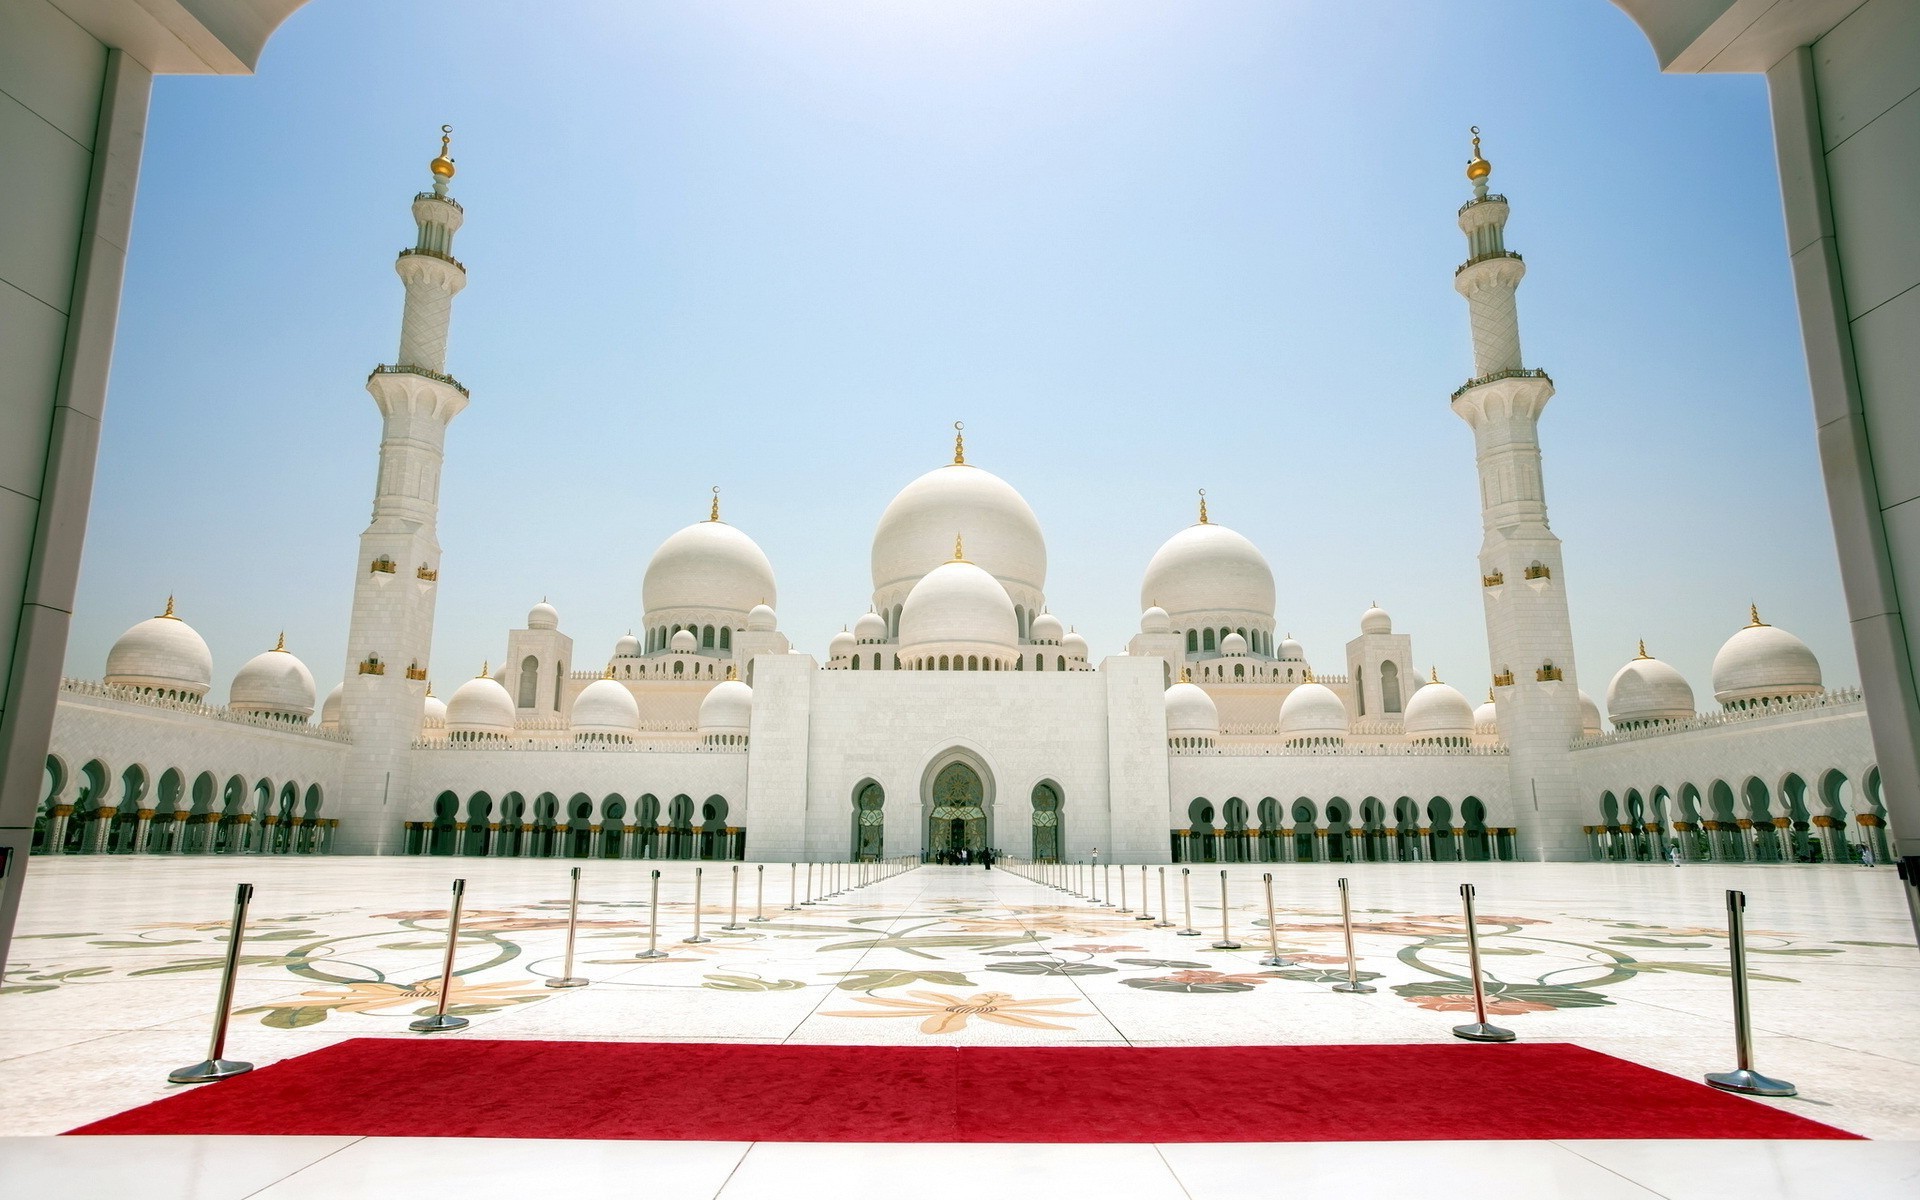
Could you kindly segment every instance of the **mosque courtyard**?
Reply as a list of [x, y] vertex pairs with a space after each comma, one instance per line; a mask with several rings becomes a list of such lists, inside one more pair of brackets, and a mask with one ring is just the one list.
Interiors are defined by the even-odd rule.
[[[1160, 919], [1160, 867], [1107, 868], [1097, 904], [1001, 868], [919, 867], [809, 903], [804, 866], [742, 864], [736, 910], [729, 863], [706, 864], [699, 917], [706, 942], [692, 943], [694, 863], [584, 862], [575, 971], [591, 984], [560, 991], [570, 863], [546, 861], [361, 858], [251, 860], [82, 858], [37, 862], [0, 1003], [0, 1170], [82, 1194], [137, 1175], [150, 1196], [289, 1196], [455, 1182], [464, 1196], [520, 1195], [563, 1159], [573, 1185], [649, 1177], [656, 1195], [824, 1195], [851, 1161], [914, 1177], [917, 1195], [973, 1194], [1045, 1180], [1120, 1195], [1238, 1195], [1257, 1178], [1339, 1178], [1350, 1195], [1401, 1194], [1433, 1168], [1520, 1194], [1699, 1196], [1736, 1182], [1756, 1195], [1814, 1195], [1843, 1175], [1850, 1196], [1909, 1195], [1920, 1176], [1920, 1012], [1905, 1001], [1920, 983], [1920, 963], [1891, 870], [1636, 864], [1416, 864], [1275, 869], [1273, 942], [1287, 965], [1270, 966], [1261, 866], [1228, 865], [1227, 931], [1240, 949], [1214, 949], [1221, 937], [1220, 866], [1193, 867], [1190, 937], [1177, 867], [1166, 868], [1171, 928], [1140, 918], [1141, 900]], [[728, 1142], [486, 1141], [374, 1138], [140, 1138], [137, 1154], [99, 1154], [99, 1138], [43, 1138], [168, 1095], [167, 1071], [203, 1058], [235, 882], [256, 884], [227, 1055], [263, 1065], [352, 1038], [394, 1037], [393, 1070], [405, 1071], [409, 1023], [436, 1005], [451, 879], [468, 880], [452, 1006], [473, 1024], [441, 1039], [1003, 1046], [1166, 1046], [1441, 1043], [1472, 1013], [1457, 885], [1475, 883], [1491, 1018], [1528, 1042], [1567, 1042], [1690, 1079], [1733, 1066], [1724, 889], [1746, 891], [1757, 1067], [1799, 1086], [1798, 1098], [1764, 1102], [1875, 1140], [1868, 1142], [1453, 1142], [1270, 1142], [1221, 1111], [1217, 1145], [854, 1145]], [[1336, 876], [1350, 877], [1362, 996], [1329, 991], [1345, 975]], [[657, 960], [637, 959], [649, 942], [648, 871], [662, 870]], [[853, 879], [816, 865], [814, 894]]]

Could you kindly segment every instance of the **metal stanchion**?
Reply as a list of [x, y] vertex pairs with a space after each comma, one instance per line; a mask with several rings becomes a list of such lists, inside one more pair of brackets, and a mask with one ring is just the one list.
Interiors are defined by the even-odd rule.
[[419, 1032], [434, 1032], [462, 1028], [470, 1023], [467, 1018], [446, 1014], [453, 980], [457, 940], [465, 886], [464, 878], [453, 881], [447, 946], [444, 961], [437, 1008], [435, 1015], [411, 1022], [408, 1029]]
[[736, 931], [744, 928], [738, 917], [739, 885], [739, 866], [735, 864], [731, 868], [730, 910], [728, 923], [722, 926], [723, 930]]
[[1269, 948], [1268, 955], [1259, 960], [1260, 965], [1275, 967], [1293, 966], [1298, 964], [1280, 955], [1277, 942], [1277, 925], [1273, 900], [1272, 873], [1263, 873], [1263, 880], [1268, 932]]
[[783, 911], [799, 911], [797, 900], [797, 886], [798, 871], [797, 864], [790, 862], [790, 902]]
[[809, 860], [806, 871], [806, 891], [809, 898], [800, 902], [804, 906], [810, 906], [815, 903], [813, 882], [814, 864]]
[[576, 977], [573, 973], [581, 868], [571, 867], [571, 888], [564, 963], [562, 977], [546, 979], [545, 986], [551, 988], [573, 988], [587, 985], [590, 981], [583, 977]]
[[1732, 975], [1737, 1066], [1732, 1072], [1707, 1073], [1704, 1081], [1716, 1089], [1745, 1094], [1773, 1097], [1787, 1097], [1798, 1095], [1794, 1084], [1762, 1075], [1752, 1069], [1752, 1047], [1748, 985], [1744, 940], [1744, 919], [1745, 897], [1743, 891], [1727, 890], [1726, 896]]
[[1153, 922], [1152, 928], [1170, 928], [1174, 924], [1170, 920], [1164, 919], [1170, 911], [1167, 900], [1166, 867], [1159, 867], [1158, 874], [1160, 905], [1162, 918]]
[[1221, 939], [1210, 946], [1215, 949], [1229, 950], [1241, 948], [1241, 944], [1231, 939], [1229, 925], [1228, 886], [1227, 872], [1223, 868], [1220, 872], [1221, 900]]
[[[1111, 863], [1101, 865], [1101, 881], [1105, 899], [1101, 906], [1108, 908], [1115, 907], [1112, 901]], [[1124, 867], [1122, 873], [1122, 881], [1124, 886]]]
[[657, 949], [658, 921], [658, 899], [661, 873], [658, 869], [650, 871], [651, 889], [649, 907], [649, 940], [647, 949], [635, 956], [640, 959], [651, 959], [668, 957], [666, 953]]
[[1177, 931], [1177, 936], [1202, 936], [1201, 931], [1193, 927], [1192, 921], [1190, 883], [1190, 869], [1183, 867], [1181, 871], [1181, 878], [1186, 927]]
[[758, 864], [756, 868], [755, 917], [749, 919], [750, 923], [764, 923], [768, 921], [763, 912], [764, 886], [764, 876], [765, 864]]
[[[1351, 994], [1369, 994], [1377, 991], [1374, 987], [1359, 981], [1350, 907], [1349, 884], [1347, 879], [1343, 877], [1338, 880], [1348, 976], [1346, 981], [1332, 985], [1331, 990]], [[1476, 966], [1476, 991], [1478, 988], [1478, 972]]]
[[168, 1081], [175, 1083], [198, 1083], [215, 1081], [251, 1071], [253, 1063], [223, 1059], [247, 910], [253, 893], [253, 884], [237, 884], [227, 951], [219, 991], [219, 997], [207, 1060], [169, 1072]]
[[681, 940], [685, 944], [695, 944], [707, 942], [711, 940], [701, 935], [703, 867], [695, 867], [694, 872], [695, 890], [693, 904], [693, 935]]
[[1512, 1042], [1516, 1036], [1511, 1030], [1491, 1025], [1487, 1022], [1484, 989], [1477, 938], [1474, 910], [1474, 885], [1462, 884], [1460, 888], [1463, 903], [1469, 953], [1469, 962], [1477, 1020], [1473, 1023], [1454, 1027], [1452, 1033], [1462, 1039], [1483, 1042]]
[[1118, 912], [1131, 914], [1132, 910], [1129, 904], [1126, 885], [1126, 870], [1123, 864], [1120, 869], [1120, 906]]
[[1141, 902], [1140, 910], [1134, 919], [1138, 921], [1153, 921], [1153, 916], [1148, 910], [1148, 867], [1143, 863], [1140, 868], [1141, 872], [1141, 882], [1140, 886]]

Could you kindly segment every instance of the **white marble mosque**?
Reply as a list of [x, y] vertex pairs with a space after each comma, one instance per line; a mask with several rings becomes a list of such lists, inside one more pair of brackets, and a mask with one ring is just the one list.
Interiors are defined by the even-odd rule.
[[451, 307], [467, 276], [451, 247], [463, 220], [446, 141], [411, 209], [418, 239], [395, 264], [407, 292], [398, 354], [366, 379], [384, 422], [373, 517], [359, 544], [345, 683], [319, 702], [310, 672], [283, 643], [245, 663], [217, 704], [209, 648], [171, 603], [115, 643], [100, 681], [66, 680], [56, 713], [35, 851], [50, 854], [322, 853], [686, 859], [870, 859], [986, 847], [1039, 860], [1258, 862], [1641, 859], [1822, 862], [1888, 854], [1879, 779], [1860, 693], [1830, 689], [1806, 644], [1749, 611], [1714, 658], [1709, 706], [1678, 671], [1640, 647], [1604, 687], [1605, 718], [1577, 674], [1559, 543], [1548, 525], [1537, 422], [1554, 384], [1521, 356], [1515, 296], [1526, 266], [1503, 239], [1510, 210], [1475, 139], [1459, 221], [1468, 252], [1454, 279], [1470, 310], [1476, 374], [1450, 400], [1475, 437], [1485, 537], [1476, 574], [1485, 605], [1491, 685], [1482, 704], [1418, 667], [1411, 637], [1374, 606], [1345, 646], [1308, 649], [1287, 635], [1267, 557], [1199, 504], [1196, 522], [1173, 534], [1147, 564], [1128, 653], [1100, 658], [1047, 605], [1047, 550], [1040, 522], [1014, 486], [968, 458], [958, 424], [950, 460], [908, 483], [881, 512], [872, 543], [872, 604], [831, 640], [825, 661], [795, 651], [780, 626], [774, 567], [748, 534], [723, 520], [717, 490], [703, 519], [667, 536], [647, 567], [637, 628], [584, 655], [544, 600], [505, 639], [502, 657], [440, 699], [428, 683], [440, 556], [436, 527], [445, 430], [469, 397], [446, 367]]

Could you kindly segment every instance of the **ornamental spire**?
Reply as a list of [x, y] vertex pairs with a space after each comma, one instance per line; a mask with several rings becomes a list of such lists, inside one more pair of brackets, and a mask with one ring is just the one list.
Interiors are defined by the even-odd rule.
[[1205, 488], [1198, 489], [1199, 503], [1199, 524], [1205, 525], [1209, 523], [1209, 519]]
[[966, 561], [964, 557], [962, 534], [956, 533], [954, 556], [953, 561], [960, 562]]
[[1473, 185], [1476, 198], [1484, 198], [1487, 194], [1487, 181], [1492, 169], [1491, 163], [1482, 156], [1480, 133], [1477, 125], [1469, 128], [1472, 135], [1472, 156], [1466, 167], [1466, 176]]
[[1645, 644], [1644, 639], [1639, 639], [1636, 660], [1648, 660], [1652, 657], [1647, 651]]
[[171, 593], [167, 598], [164, 610], [159, 616], [163, 618], [174, 619], [179, 620], [175, 614], [175, 598]]
[[429, 168], [434, 178], [433, 190], [436, 196], [445, 196], [448, 181], [456, 174], [455, 162], [450, 156], [450, 145], [451, 125], [443, 125], [441, 129], [442, 133], [440, 154], [430, 162]]
[[486, 678], [490, 676], [490, 660], [484, 661], [481, 671], [475, 678]]
[[1441, 682], [1437, 674], [1437, 664], [1430, 664], [1430, 677], [1429, 682], [1436, 684]]
[[954, 421], [953, 426], [955, 432], [953, 465], [965, 465], [964, 450], [964, 439], [963, 432], [965, 424], [961, 421]]
[[716, 522], [720, 521], [719, 504], [719, 496], [720, 488], [715, 484], [712, 488], [712, 497], [710, 507], [709, 522]]
[[276, 645], [273, 649], [274, 652], [286, 652], [284, 630], [279, 633]]
[[1748, 628], [1760, 627], [1764, 627], [1768, 624], [1762, 620], [1759, 614], [1755, 603], [1750, 603], [1750, 623]]

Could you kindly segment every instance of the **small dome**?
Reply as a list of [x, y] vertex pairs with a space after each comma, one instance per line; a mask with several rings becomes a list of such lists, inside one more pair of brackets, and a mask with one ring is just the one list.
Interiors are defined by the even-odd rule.
[[1219, 733], [1219, 719], [1216, 705], [1209, 695], [1200, 687], [1184, 680], [1167, 689], [1165, 696], [1167, 726], [1169, 737], [1196, 736], [1212, 737]]
[[752, 705], [752, 690], [746, 683], [730, 678], [711, 689], [703, 699], [699, 709], [698, 726], [701, 733], [745, 734], [749, 731]]
[[[430, 693], [423, 698], [423, 723], [430, 725], [445, 726], [448, 709], [446, 702]], [[330, 693], [328, 703], [334, 703], [334, 696], [338, 695], [338, 688], [335, 693]], [[323, 708], [323, 725], [325, 720]]]
[[1235, 632], [1227, 635], [1220, 641], [1220, 653], [1225, 656], [1245, 656], [1249, 650], [1246, 638], [1239, 633]]
[[[336, 731], [340, 728], [341, 710], [344, 688], [344, 682], [333, 687], [324, 699], [320, 712], [320, 725], [323, 730]], [[444, 717], [444, 705], [442, 705], [442, 714]]]
[[1017, 644], [1017, 621], [1012, 601], [998, 579], [970, 561], [954, 559], [926, 574], [910, 591], [904, 603], [900, 623], [902, 647], [954, 645], [994, 650], [1012, 650]]
[[1371, 635], [1383, 635], [1392, 633], [1392, 623], [1390, 615], [1376, 605], [1371, 607], [1362, 614], [1360, 625], [1362, 634]]
[[681, 653], [693, 653], [698, 647], [698, 640], [690, 630], [683, 629], [675, 632], [670, 638], [669, 647], [672, 652]]
[[1045, 611], [1030, 623], [1029, 641], [1035, 644], [1058, 645], [1064, 636], [1064, 627], [1058, 618]]
[[612, 679], [604, 678], [590, 683], [575, 698], [571, 712], [571, 728], [573, 733], [609, 736], [630, 736], [637, 731], [639, 720], [638, 705], [632, 693], [622, 684]]
[[1818, 693], [1823, 689], [1821, 669], [1815, 656], [1802, 640], [1785, 630], [1761, 622], [1755, 609], [1750, 624], [1733, 635], [1719, 650], [1712, 665], [1712, 678], [1716, 701], [1728, 707]]
[[870, 612], [861, 616], [855, 623], [853, 633], [856, 642], [865, 643], [882, 643], [888, 641], [888, 630], [886, 621], [876, 613]]
[[1275, 609], [1275, 585], [1270, 564], [1249, 539], [1225, 526], [1203, 522], [1182, 529], [1161, 546], [1150, 561], [1143, 578], [1142, 606], [1163, 606], [1174, 617], [1202, 614], [1233, 613], [1270, 621]]
[[683, 528], [667, 538], [655, 552], [643, 577], [643, 607], [649, 614], [678, 609], [701, 609], [746, 613], [758, 605], [772, 605], [777, 600], [772, 566], [760, 547], [739, 529], [718, 520], [707, 520]]
[[1402, 727], [1409, 738], [1418, 741], [1440, 738], [1468, 738], [1474, 730], [1474, 714], [1471, 704], [1458, 690], [1445, 683], [1434, 681], [1418, 688], [1405, 704]]
[[212, 656], [204, 640], [188, 625], [173, 614], [173, 603], [170, 596], [164, 614], [140, 622], [118, 637], [108, 653], [104, 681], [110, 685], [180, 693], [196, 701], [203, 698], [211, 686]]
[[834, 635], [830, 640], [828, 652], [829, 659], [834, 660], [846, 658], [853, 654], [856, 646], [856, 637], [850, 632], [844, 629]]
[[1301, 644], [1289, 635], [1279, 643], [1277, 656], [1279, 660], [1289, 662], [1304, 662], [1304, 650]]
[[447, 724], [451, 732], [510, 735], [515, 726], [515, 708], [511, 697], [503, 686], [489, 676], [483, 676], [464, 682], [447, 704]]
[[526, 619], [526, 629], [531, 630], [557, 630], [559, 625], [559, 615], [556, 609], [543, 599], [530, 610]]
[[1695, 714], [1693, 692], [1683, 675], [1671, 665], [1647, 655], [1642, 642], [1639, 656], [1622, 666], [1610, 682], [1606, 695], [1607, 711], [1615, 727], [1628, 727], [1644, 723], [1687, 720]]
[[1588, 694], [1581, 690], [1578, 694], [1581, 716], [1581, 737], [1597, 737], [1603, 734], [1602, 718], [1598, 706]]
[[764, 603], [755, 605], [748, 613], [747, 622], [747, 629], [752, 632], [771, 632], [777, 630], [777, 616], [774, 609]]
[[1171, 620], [1167, 611], [1156, 604], [1145, 608], [1140, 619], [1140, 631], [1145, 634], [1166, 634], [1172, 632]]
[[303, 723], [313, 713], [316, 693], [314, 681], [309, 671], [297, 657], [286, 651], [283, 640], [276, 648], [256, 656], [241, 667], [234, 677], [230, 689], [229, 707], [235, 711], [259, 713], [294, 718]]
[[1076, 659], [1083, 662], [1088, 661], [1089, 651], [1088, 643], [1085, 638], [1075, 632], [1069, 631], [1060, 643], [1070, 659]]
[[614, 658], [639, 657], [643, 652], [642, 643], [638, 637], [630, 633], [617, 640], [613, 653]]
[[1349, 729], [1349, 719], [1345, 703], [1330, 688], [1318, 683], [1309, 682], [1295, 687], [1282, 703], [1279, 715], [1280, 735], [1289, 740], [1318, 737], [1344, 738]]
[[1487, 701], [1474, 710], [1473, 716], [1474, 732], [1481, 734], [1497, 734], [1498, 728], [1496, 705], [1490, 693]]

